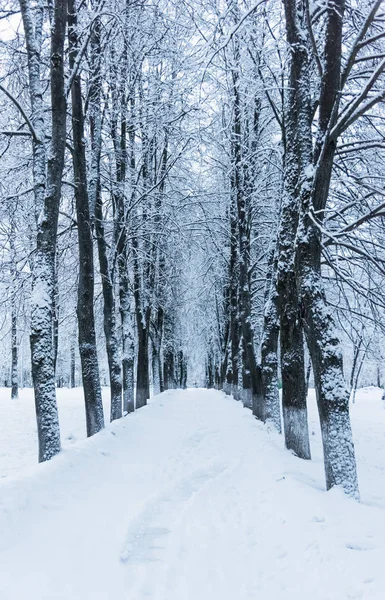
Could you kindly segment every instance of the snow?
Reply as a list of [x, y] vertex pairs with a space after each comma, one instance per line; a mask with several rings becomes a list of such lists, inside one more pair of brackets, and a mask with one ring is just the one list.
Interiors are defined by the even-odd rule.
[[5, 600], [178, 600], [349, 600], [383, 600], [385, 583], [385, 411], [378, 388], [359, 390], [352, 412], [362, 503], [354, 502], [338, 490], [325, 493], [319, 430], [316, 421], [314, 395], [311, 391], [309, 419], [313, 461], [301, 461], [283, 448], [282, 436], [255, 420], [248, 409], [220, 392], [197, 389], [167, 392], [156, 397], [148, 406], [112, 424], [90, 440], [83, 440], [85, 425], [80, 390], [57, 390], [64, 450], [58, 457], [42, 465], [33, 465], [36, 455], [32, 399], [28, 391], [14, 404], [9, 398], [9, 390], [0, 391], [0, 537], [0, 599]]
[[304, 174], [307, 179], [311, 179], [313, 178], [315, 173], [315, 169], [314, 165], [310, 164], [308, 164], [306, 168], [304, 170]]
[[[37, 460], [37, 433], [33, 391], [30, 387], [19, 390], [19, 400], [10, 400], [10, 388], [0, 388], [0, 479], [18, 473], [25, 467], [34, 466]], [[69, 389], [60, 387], [57, 391], [57, 398], [62, 444], [63, 448], [68, 448], [76, 442], [86, 437], [86, 423], [83, 392], [82, 388]], [[109, 413], [109, 387], [102, 390], [105, 414], [108, 418]]]

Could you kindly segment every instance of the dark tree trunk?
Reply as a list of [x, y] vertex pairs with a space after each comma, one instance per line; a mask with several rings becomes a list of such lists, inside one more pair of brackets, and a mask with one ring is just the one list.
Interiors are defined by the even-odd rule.
[[352, 367], [350, 377], [350, 395], [355, 395], [355, 385], [356, 373], [358, 362], [359, 355], [363, 341], [363, 335], [360, 335], [358, 339], [354, 344], [354, 349]]
[[308, 50], [302, 41], [301, 32], [305, 27], [303, 11], [297, 9], [295, 0], [284, 0], [288, 43], [296, 50], [290, 53], [290, 65], [288, 95], [285, 110], [285, 138], [289, 141], [285, 149], [285, 164], [284, 187], [278, 236], [279, 240], [277, 280], [278, 302], [280, 318], [280, 338], [282, 385], [282, 402], [285, 439], [286, 446], [302, 458], [310, 460], [310, 450], [306, 398], [307, 394], [305, 377], [304, 354], [304, 344], [297, 283], [297, 266], [295, 260], [295, 241], [299, 222], [301, 166], [310, 164], [312, 155], [311, 118], [309, 71], [310, 71]]
[[234, 200], [232, 203], [230, 219], [230, 255], [229, 278], [230, 321], [229, 329], [230, 341], [230, 359], [226, 376], [228, 384], [230, 385], [230, 390], [234, 395], [238, 387], [238, 382], [239, 378], [238, 374], [239, 354], [240, 343], [239, 326], [238, 293], [238, 223], [236, 213], [236, 206]]
[[309, 357], [308, 363], [306, 371], [306, 388], [307, 392], [309, 389], [309, 385], [311, 373], [311, 366], [312, 368], [311, 362], [311, 358]]
[[164, 312], [162, 307], [158, 307], [157, 314], [156, 323], [153, 323], [152, 344], [152, 365], [153, 381], [154, 395], [164, 391], [164, 386], [163, 367], [161, 354], [162, 354], [163, 325], [164, 323]]
[[281, 418], [280, 403], [278, 385], [278, 353], [279, 331], [278, 296], [276, 287], [277, 265], [277, 259], [276, 252], [272, 251], [269, 260], [265, 296], [264, 319], [261, 347], [261, 358], [262, 380], [264, 403], [264, 418], [265, 422], [272, 422], [280, 434], [281, 432]]
[[75, 324], [75, 329], [72, 335], [71, 334], [70, 351], [70, 388], [74, 388], [76, 385], [75, 374], [76, 376], [76, 363], [75, 356], [76, 334], [76, 326]]
[[11, 376], [11, 399], [18, 399], [18, 354], [17, 331], [17, 316], [16, 303], [15, 292], [16, 291], [12, 290], [11, 309], [11, 335], [12, 353]]
[[151, 348], [151, 361], [152, 373], [153, 391], [153, 395], [157, 395], [161, 392], [160, 385], [160, 381], [161, 377], [160, 372], [160, 363], [158, 350], [155, 345], [153, 340]]
[[55, 267], [55, 278], [54, 289], [53, 312], [53, 342], [54, 364], [54, 369], [56, 374], [57, 361], [59, 344], [59, 301], [58, 278], [58, 269], [57, 258], [56, 256]]
[[111, 422], [122, 417], [122, 384], [121, 361], [120, 361], [115, 308], [114, 287], [108, 262], [107, 249], [107, 245], [105, 237], [103, 221], [101, 194], [98, 191], [95, 209], [95, 226], [97, 238], [100, 270], [102, 281], [103, 298], [104, 302], [103, 306], [104, 326], [109, 372], [111, 402], [110, 417]]
[[320, 266], [321, 250], [319, 233], [311, 222], [307, 221], [306, 244], [301, 245], [300, 250], [302, 263], [301, 289], [303, 306], [305, 306], [304, 319], [307, 342], [312, 361], [318, 409], [320, 418], [324, 455], [324, 460], [327, 489], [340, 484], [349, 495], [358, 497], [358, 487], [354, 449], [349, 412], [349, 393], [344, 382], [342, 354], [331, 310], [327, 305], [324, 292]]
[[136, 408], [140, 408], [146, 405], [150, 395], [149, 362], [149, 338], [150, 316], [150, 309], [147, 309], [143, 318], [141, 311], [137, 311], [138, 348], [137, 380], [136, 387]]
[[206, 387], [210, 389], [214, 387], [214, 370], [213, 357], [211, 353], [209, 353], [207, 358], [206, 367]]
[[108, 258], [108, 249], [105, 234], [103, 219], [103, 211], [100, 178], [101, 132], [101, 59], [100, 36], [100, 19], [96, 19], [92, 28], [91, 41], [91, 83], [89, 93], [89, 101], [90, 125], [92, 149], [92, 162], [90, 184], [90, 203], [95, 215], [95, 227], [97, 240], [100, 271], [102, 281], [104, 329], [109, 370], [110, 392], [110, 421], [122, 418], [122, 373], [117, 329], [115, 305], [114, 284]]
[[[135, 137], [135, 130], [133, 126], [127, 127], [127, 108], [126, 81], [128, 70], [128, 40], [126, 37], [122, 59], [119, 90], [113, 88], [113, 103], [112, 136], [114, 145], [116, 169], [116, 183], [113, 189], [114, 213], [114, 236], [119, 284], [119, 307], [122, 335], [122, 363], [123, 385], [123, 412], [130, 413], [135, 410], [134, 393], [134, 349], [131, 302], [132, 294], [130, 290], [129, 267], [128, 263], [129, 255], [127, 230], [128, 224], [126, 207], [125, 186], [128, 162], [127, 145], [127, 128], [130, 141], [130, 168], [132, 181], [134, 181], [135, 173], [135, 153], [134, 149]], [[129, 19], [129, 2], [126, 1], [126, 18]], [[118, 125], [118, 115], [120, 115], [120, 131]], [[116, 77], [118, 80], [118, 72], [116, 71]], [[130, 103], [134, 103], [133, 97]]]
[[181, 385], [182, 389], [186, 389], [187, 387], [188, 367], [188, 363], [187, 358], [184, 354], [183, 356], [181, 370]]
[[51, 128], [52, 132], [49, 156], [47, 161], [45, 146], [45, 122], [42, 84], [40, 78], [41, 57], [40, 52], [40, 40], [43, 23], [42, 13], [37, 10], [35, 24], [29, 2], [20, 0], [21, 11], [26, 39], [32, 118], [35, 134], [33, 142], [33, 172], [37, 233], [36, 248], [32, 268], [31, 327], [31, 367], [34, 390], [39, 447], [39, 462], [48, 460], [60, 451], [60, 434], [56, 398], [53, 337], [53, 307], [55, 288], [55, 261], [57, 241], [57, 231], [66, 138], [66, 99], [64, 85], [64, 44], [67, 14], [67, 4], [65, 0], [55, 2], [51, 32], [50, 69], [52, 121]]
[[[130, 413], [134, 411], [134, 346], [132, 334], [131, 296], [128, 268], [128, 252], [127, 229], [124, 206], [124, 197], [119, 188], [121, 184], [118, 184], [118, 188], [114, 196], [115, 202], [115, 239], [119, 280], [119, 306], [122, 330], [122, 337], [123, 357], [122, 361], [123, 375], [123, 400], [124, 410]], [[125, 166], [121, 165], [118, 171], [118, 179], [124, 181], [125, 175]], [[125, 132], [121, 135], [125, 137]], [[148, 348], [148, 339], [146, 342]]]
[[18, 338], [17, 321], [17, 293], [18, 278], [15, 247], [15, 237], [16, 233], [13, 219], [11, 219], [10, 244], [11, 272], [12, 289], [11, 290], [11, 399], [18, 399], [18, 393], [19, 389], [18, 382], [18, 343], [17, 336]]
[[327, 306], [321, 271], [321, 234], [312, 217], [311, 211], [320, 211], [321, 219], [325, 209], [328, 197], [336, 146], [336, 140], [331, 137], [329, 133], [337, 117], [340, 97], [343, 20], [345, 5], [344, 0], [338, 0], [333, 6], [328, 4], [325, 25], [324, 69], [322, 81], [319, 108], [319, 128], [315, 150], [314, 162], [317, 166], [312, 186], [305, 186], [302, 202], [302, 225], [304, 234], [299, 241], [300, 278], [301, 300], [305, 310], [304, 320], [309, 350], [311, 354], [324, 450], [324, 459], [327, 490], [336, 485], [341, 485], [347, 494], [359, 498], [354, 446], [349, 413], [349, 394], [344, 381], [342, 352], [340, 346], [331, 309]]
[[[123, 410], [128, 413], [134, 412], [135, 408], [134, 401], [134, 341], [131, 332], [131, 319], [128, 311], [125, 311], [124, 316], [122, 316], [123, 342], [123, 359], [122, 363], [123, 369]], [[125, 317], [130, 320], [129, 324], [125, 324]]]
[[[79, 341], [79, 350], [81, 362], [86, 414], [87, 432], [88, 436], [94, 435], [104, 427], [104, 418], [96, 344], [94, 312], [94, 271], [92, 231], [90, 209], [87, 188], [87, 171], [84, 138], [84, 120], [80, 76], [78, 73], [73, 79], [71, 88], [72, 108], [73, 152], [73, 161], [78, 232], [79, 264], [79, 277], [77, 310]], [[73, 70], [78, 55], [79, 43], [77, 32], [77, 17], [75, 0], [68, 0], [69, 52], [70, 66]]]
[[164, 354], [164, 386], [165, 390], [171, 389], [175, 389], [175, 376], [174, 355], [174, 351], [170, 348], [166, 348]]
[[[297, 456], [304, 459], [311, 459], [310, 450], [306, 399], [307, 393], [305, 375], [303, 330], [298, 321], [298, 312], [297, 295], [290, 292], [286, 293], [281, 289], [280, 296], [285, 308], [281, 309], [280, 330], [280, 341], [282, 384], [282, 399], [283, 417], [286, 447], [294, 451]], [[295, 285], [293, 279], [289, 285]]]
[[352, 403], [355, 403], [355, 398], [358, 386], [360, 376], [361, 372], [365, 359], [368, 348], [368, 345], [364, 350], [361, 357], [357, 370], [353, 386], [353, 392], [351, 400], [352, 400]]
[[238, 223], [239, 262], [239, 312], [242, 335], [243, 376], [242, 380], [244, 405], [252, 409], [257, 418], [263, 419], [263, 398], [261, 394], [261, 373], [257, 365], [254, 346], [254, 333], [251, 321], [251, 301], [249, 276], [250, 258], [250, 229], [251, 225], [249, 200], [246, 189], [245, 180], [246, 180], [244, 168], [242, 162], [241, 101], [239, 91], [238, 72], [235, 68], [232, 72], [233, 80], [234, 108], [234, 116], [232, 142], [233, 172], [232, 180], [233, 192], [236, 199], [236, 204]]

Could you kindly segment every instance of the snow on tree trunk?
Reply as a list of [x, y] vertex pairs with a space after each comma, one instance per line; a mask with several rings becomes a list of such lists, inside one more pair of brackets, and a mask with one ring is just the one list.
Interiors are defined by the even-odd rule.
[[296, 0], [284, 0], [286, 21], [287, 41], [291, 45], [289, 59], [289, 81], [285, 114], [285, 134], [286, 140], [284, 162], [284, 185], [278, 236], [277, 290], [280, 319], [280, 340], [282, 383], [282, 403], [285, 439], [286, 446], [302, 458], [310, 460], [310, 451], [306, 399], [307, 393], [305, 376], [303, 332], [299, 304], [295, 255], [295, 244], [300, 212], [300, 186], [303, 164], [308, 165], [312, 156], [311, 116], [308, 48], [304, 42], [305, 20], [302, 3], [296, 4]]
[[103, 303], [103, 320], [109, 372], [110, 390], [110, 421], [122, 418], [122, 374], [120, 352], [116, 319], [114, 284], [108, 258], [108, 247], [104, 228], [102, 194], [100, 179], [100, 163], [102, 138], [101, 125], [101, 59], [100, 36], [100, 21], [98, 17], [93, 25], [91, 35], [91, 83], [89, 91], [89, 113], [92, 151], [91, 172], [89, 190], [91, 213], [95, 215], [95, 227], [97, 240], [100, 272], [102, 281]]
[[306, 308], [303, 315], [308, 346], [312, 361], [324, 452], [324, 460], [327, 490], [336, 485], [341, 485], [348, 494], [358, 498], [358, 486], [354, 448], [349, 412], [349, 394], [344, 379], [342, 354], [331, 310], [327, 305], [322, 281], [320, 263], [321, 249], [319, 233], [310, 219], [305, 218], [306, 230], [300, 246], [300, 253], [302, 266], [301, 279], [301, 301]]
[[[126, 312], [122, 318], [122, 325], [123, 333], [122, 331], [123, 345], [123, 358], [122, 362], [123, 372], [123, 410], [128, 413], [134, 412], [135, 408], [134, 399], [134, 341], [131, 332], [131, 319], [129, 313]], [[127, 325], [126, 320], [130, 320]]]
[[60, 451], [60, 433], [56, 400], [53, 329], [55, 282], [55, 263], [59, 209], [66, 137], [66, 100], [64, 88], [64, 43], [66, 24], [67, 2], [63, 0], [54, 4], [51, 38], [50, 67], [52, 120], [51, 125], [51, 140], [48, 161], [46, 157], [45, 140], [46, 131], [43, 98], [43, 90], [40, 71], [41, 61], [41, 44], [44, 16], [44, 3], [38, 3], [33, 14], [28, 0], [20, 0], [27, 50], [29, 85], [33, 130], [33, 176], [37, 230], [36, 249], [32, 264], [31, 320], [31, 366], [35, 397], [40, 462], [50, 459]]
[[102, 281], [103, 303], [104, 330], [106, 342], [106, 349], [109, 369], [110, 391], [111, 402], [110, 413], [110, 420], [112, 421], [122, 417], [122, 383], [121, 364], [117, 331], [115, 308], [114, 287], [111, 278], [111, 272], [109, 266], [107, 252], [107, 243], [105, 238], [101, 200], [101, 195], [98, 191], [95, 207], [95, 226], [97, 238], [100, 270]]
[[11, 305], [11, 337], [12, 353], [11, 376], [11, 399], [18, 399], [18, 351], [17, 328], [17, 321], [16, 300], [13, 293], [12, 296]]
[[138, 352], [137, 369], [136, 392], [136, 408], [140, 408], [146, 405], [150, 395], [149, 362], [149, 337], [150, 315], [150, 309], [147, 309], [144, 315], [142, 315], [141, 311], [137, 309]]
[[175, 378], [174, 353], [172, 348], [166, 345], [164, 352], [164, 389], [166, 390], [175, 388]]
[[76, 361], [75, 357], [76, 335], [76, 321], [74, 324], [74, 329], [72, 333], [71, 331], [70, 352], [70, 388], [74, 388], [76, 385], [75, 377], [76, 375]]
[[162, 356], [163, 321], [163, 311], [162, 307], [158, 307], [157, 314], [156, 323], [153, 323], [152, 332], [152, 366], [153, 386], [154, 394], [158, 394], [164, 391], [163, 369]]
[[[87, 435], [92, 436], [104, 427], [104, 420], [96, 342], [94, 311], [94, 274], [93, 245], [90, 209], [87, 188], [87, 172], [84, 139], [84, 121], [80, 75], [76, 74], [73, 78], [71, 87], [72, 109], [73, 153], [73, 161], [78, 232], [79, 273], [77, 311], [79, 340], [79, 350], [81, 362], [86, 413]], [[75, 0], [68, 0], [69, 54], [70, 68], [74, 68], [78, 54], [79, 42], [77, 31], [77, 20]]]
[[275, 253], [273, 250], [269, 260], [265, 296], [264, 319], [261, 346], [261, 358], [262, 380], [264, 403], [264, 421], [273, 423], [279, 433], [281, 431], [281, 414], [279, 393], [278, 386], [278, 353], [279, 331], [278, 296], [276, 286], [276, 276], [277, 262]]
[[[289, 104], [290, 112], [286, 115], [288, 127], [287, 136], [290, 147], [287, 156], [285, 190], [287, 194], [285, 200], [300, 201], [300, 215], [296, 243], [295, 270], [297, 278], [291, 285], [296, 284], [300, 297], [297, 319], [304, 323], [307, 342], [312, 361], [323, 443], [326, 480], [327, 489], [340, 484], [349, 495], [358, 497], [358, 488], [354, 449], [349, 412], [349, 395], [344, 381], [342, 355], [331, 311], [326, 302], [321, 270], [321, 230], [316, 223], [315, 214], [322, 221], [328, 198], [336, 145], [336, 141], [330, 133], [337, 117], [340, 98], [342, 34], [343, 18], [345, 5], [344, 0], [339, 0], [333, 5], [328, 5], [326, 11], [322, 74], [322, 84], [320, 88], [318, 131], [314, 154], [309, 146], [312, 141], [308, 51], [311, 45], [306, 38], [304, 23], [304, 6], [292, 0], [285, 0], [285, 8], [287, 35], [291, 51], [290, 94], [295, 96]], [[297, 147], [292, 141], [297, 133]], [[285, 333], [281, 326], [281, 343]]]
[[17, 399], [19, 390], [18, 379], [18, 338], [17, 315], [17, 296], [18, 292], [17, 288], [18, 282], [18, 276], [16, 260], [15, 243], [15, 226], [13, 216], [11, 219], [10, 244], [11, 281], [12, 288], [11, 291], [11, 399]]

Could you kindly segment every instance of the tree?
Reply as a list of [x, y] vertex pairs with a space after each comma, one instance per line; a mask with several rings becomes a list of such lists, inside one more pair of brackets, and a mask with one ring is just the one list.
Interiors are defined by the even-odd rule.
[[92, 436], [104, 427], [104, 420], [96, 342], [94, 315], [94, 279], [93, 246], [91, 223], [91, 217], [87, 187], [87, 170], [84, 140], [84, 121], [80, 73], [76, 72], [78, 55], [80, 45], [77, 33], [77, 9], [74, 0], [68, 0], [68, 22], [69, 62], [72, 73], [71, 91], [72, 109], [73, 162], [78, 235], [79, 259], [79, 277], [77, 311], [79, 342], [79, 349], [82, 367], [82, 374], [86, 413], [87, 435]]
[[50, 70], [51, 108], [51, 139], [49, 152], [46, 151], [46, 116], [43, 102], [42, 61], [42, 40], [44, 17], [44, 6], [40, 1], [33, 12], [29, 0], [20, 0], [20, 5], [24, 29], [28, 66], [30, 101], [32, 118], [27, 123], [32, 137], [33, 177], [37, 224], [36, 247], [33, 260], [32, 274], [31, 325], [31, 356], [39, 445], [39, 461], [44, 461], [49, 459], [60, 451], [60, 435], [56, 402], [55, 385], [55, 373], [53, 339], [53, 314], [55, 287], [55, 262], [57, 231], [66, 138], [66, 100], [64, 84], [64, 44], [66, 28], [67, 8], [67, 1], [55, 1], [51, 29]]

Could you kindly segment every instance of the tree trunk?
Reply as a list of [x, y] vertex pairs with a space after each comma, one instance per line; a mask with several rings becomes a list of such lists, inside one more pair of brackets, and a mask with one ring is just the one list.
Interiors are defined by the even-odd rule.
[[152, 371], [153, 391], [153, 395], [158, 395], [160, 392], [160, 370], [159, 355], [158, 351], [153, 341], [151, 348], [151, 363]]
[[174, 354], [172, 348], [166, 348], [164, 352], [164, 389], [166, 390], [175, 388], [174, 360]]
[[231, 391], [234, 395], [238, 387], [238, 382], [239, 378], [238, 374], [239, 352], [240, 345], [239, 324], [238, 299], [238, 273], [237, 264], [238, 260], [237, 239], [237, 219], [233, 211], [237, 207], [232, 208], [231, 223], [230, 258], [229, 279], [230, 293], [229, 291], [230, 301], [230, 360], [228, 365], [227, 380], [231, 387]]
[[76, 373], [75, 349], [76, 339], [76, 323], [75, 325], [74, 331], [71, 336], [70, 349], [70, 388], [74, 388], [76, 385], [75, 377]]
[[53, 342], [54, 364], [55, 375], [56, 373], [57, 362], [59, 343], [59, 300], [58, 277], [58, 263], [56, 255], [55, 266], [54, 294], [53, 303]]
[[183, 356], [182, 363], [181, 370], [182, 368], [181, 379], [181, 385], [182, 389], [186, 389], [187, 387], [188, 367], [187, 358], [184, 354]]
[[[134, 399], [134, 342], [131, 331], [132, 328], [130, 315], [126, 310], [122, 317], [123, 355], [122, 367], [123, 365], [123, 410], [128, 413], [134, 412], [135, 408]], [[125, 322], [129, 319], [129, 323]]]
[[381, 372], [380, 365], [378, 362], [376, 367], [377, 375], [377, 387], [380, 388], [381, 388]]
[[292, 450], [301, 458], [310, 459], [310, 451], [306, 399], [307, 394], [305, 377], [303, 332], [299, 304], [297, 281], [297, 266], [295, 260], [295, 244], [299, 220], [300, 204], [300, 191], [299, 182], [302, 176], [301, 168], [311, 163], [312, 154], [310, 90], [309, 73], [309, 55], [301, 37], [303, 28], [305, 29], [304, 14], [296, 5], [295, 0], [285, 0], [284, 4], [285, 8], [287, 39], [293, 50], [290, 55], [289, 89], [285, 111], [285, 139], [289, 140], [285, 149], [285, 163], [284, 186], [278, 235], [279, 242], [278, 253], [277, 285], [280, 320], [280, 338], [282, 385], [282, 401], [285, 441], [287, 448]]
[[261, 358], [262, 380], [264, 403], [264, 421], [273, 423], [279, 433], [281, 433], [281, 415], [278, 385], [278, 353], [279, 331], [278, 296], [276, 286], [277, 264], [277, 257], [273, 250], [269, 260], [266, 286], [265, 299], [263, 331], [261, 345]]
[[354, 383], [353, 395], [352, 399], [352, 403], [355, 403], [355, 398], [358, 387], [358, 384], [362, 368], [365, 360], [366, 354], [368, 350], [368, 346], [367, 346], [362, 354], [362, 355], [359, 366], [358, 367]]
[[117, 329], [115, 305], [114, 284], [108, 258], [108, 253], [103, 220], [103, 208], [100, 178], [101, 134], [101, 60], [100, 35], [100, 17], [93, 24], [91, 36], [91, 83], [89, 91], [89, 105], [92, 152], [92, 159], [90, 183], [90, 198], [91, 212], [95, 214], [95, 227], [97, 240], [100, 271], [102, 282], [104, 329], [109, 371], [110, 393], [110, 421], [122, 418], [122, 378], [120, 352]]
[[17, 317], [16, 302], [15, 293], [12, 289], [11, 310], [11, 334], [12, 354], [11, 377], [11, 399], [18, 399], [18, 354], [17, 331]]
[[308, 366], [307, 364], [306, 375], [306, 389], [308, 393], [311, 373], [312, 364], [311, 363], [311, 358], [309, 355]]
[[53, 335], [53, 307], [55, 288], [55, 263], [59, 209], [66, 137], [66, 100], [64, 86], [64, 46], [67, 12], [67, 2], [63, 0], [54, 2], [53, 23], [51, 30], [51, 52], [50, 69], [51, 89], [52, 129], [49, 157], [46, 161], [45, 138], [45, 121], [42, 84], [40, 76], [41, 54], [41, 38], [44, 16], [44, 6], [36, 7], [34, 22], [29, 2], [25, 0], [20, 0], [20, 4], [27, 47], [27, 51], [32, 122], [34, 128], [33, 149], [33, 175], [37, 229], [36, 249], [32, 266], [31, 325], [31, 368], [34, 388], [39, 447], [39, 462], [48, 460], [60, 451], [60, 434], [56, 398]]
[[210, 352], [207, 357], [206, 362], [206, 387], [210, 389], [214, 387], [214, 372], [213, 357], [211, 352]]
[[140, 408], [146, 405], [150, 395], [149, 364], [149, 337], [150, 315], [150, 309], [147, 309], [143, 317], [141, 311], [137, 311], [138, 348], [137, 378], [136, 389], [136, 408]]
[[162, 352], [163, 326], [164, 314], [163, 307], [158, 307], [157, 314], [156, 323], [153, 323], [152, 336], [152, 365], [153, 383], [154, 395], [158, 394], [164, 391], [164, 379], [163, 375]]
[[[79, 350], [81, 362], [86, 414], [87, 436], [92, 436], [104, 427], [104, 418], [96, 344], [94, 312], [94, 278], [93, 245], [90, 210], [87, 188], [87, 172], [84, 139], [84, 120], [80, 77], [78, 73], [73, 79], [71, 88], [72, 108], [73, 147], [73, 161], [78, 232], [79, 266], [79, 277], [77, 311], [79, 338]], [[69, 58], [71, 70], [75, 65], [78, 54], [79, 42], [77, 34], [77, 16], [75, 4], [75, 0], [68, 0], [69, 48]]]
[[95, 226], [97, 238], [100, 270], [102, 280], [104, 328], [107, 355], [109, 371], [110, 391], [111, 402], [110, 411], [110, 420], [111, 422], [122, 417], [122, 382], [121, 365], [116, 321], [114, 291], [114, 287], [108, 262], [107, 247], [104, 230], [102, 208], [101, 194], [99, 190], [97, 197], [95, 208]]
[[[112, 92], [113, 100], [113, 115], [111, 125], [111, 130], [114, 146], [116, 170], [116, 180], [113, 190], [114, 216], [114, 238], [119, 284], [119, 306], [122, 334], [122, 363], [123, 385], [123, 412], [130, 413], [135, 410], [134, 395], [134, 347], [131, 303], [132, 295], [130, 290], [129, 267], [128, 261], [129, 257], [128, 239], [127, 232], [128, 223], [125, 190], [125, 186], [128, 162], [127, 148], [127, 106], [128, 100], [126, 90], [128, 71], [128, 34], [126, 34], [121, 65], [120, 80], [116, 69], [116, 80], [120, 82], [119, 89], [114, 85]], [[132, 124], [128, 129], [130, 144], [130, 171], [131, 181], [135, 181], [135, 130]], [[126, 0], [126, 25], [127, 25], [130, 13], [129, 1]], [[120, 114], [120, 130], [118, 126], [118, 118]], [[134, 103], [134, 99], [130, 98], [130, 102]]]
[[354, 449], [349, 412], [349, 393], [344, 382], [342, 354], [331, 311], [326, 302], [321, 274], [321, 251], [320, 236], [310, 218], [305, 218], [306, 234], [300, 247], [302, 267], [301, 280], [301, 300], [304, 307], [304, 319], [307, 342], [312, 361], [324, 452], [324, 460], [327, 489], [340, 484], [349, 495], [358, 497], [358, 485]]
[[350, 389], [349, 391], [354, 403], [355, 393], [355, 388], [356, 370], [357, 368], [359, 355], [363, 341], [363, 335], [361, 334], [358, 339], [354, 343], [354, 351], [353, 356], [352, 367], [350, 377]]
[[11, 292], [11, 399], [18, 399], [18, 343], [17, 336], [18, 338], [17, 323], [17, 292], [18, 278], [15, 247], [15, 237], [16, 233], [13, 218], [11, 218], [10, 245], [11, 275], [11, 283], [12, 287]]
[[[337, 141], [329, 134], [337, 119], [340, 97], [343, 20], [345, 0], [337, 0], [333, 6], [329, 4], [326, 11], [323, 58], [324, 65], [319, 104], [319, 116], [318, 131], [313, 162], [303, 153], [299, 162], [304, 170], [301, 174], [301, 204], [300, 233], [297, 240], [298, 282], [301, 298], [301, 315], [304, 323], [308, 346], [312, 361], [323, 443], [327, 490], [336, 485], [341, 485], [347, 494], [359, 497], [354, 448], [349, 413], [349, 393], [344, 382], [342, 354], [331, 311], [326, 302], [321, 270], [321, 231], [314, 221], [314, 214], [322, 221], [328, 198]], [[303, 73], [299, 86], [309, 103], [310, 97], [308, 82]], [[308, 125], [301, 132], [305, 138], [311, 138], [311, 129]], [[297, 56], [300, 51], [295, 49]]]
[[[249, 199], [247, 195], [245, 181], [246, 179], [242, 153], [242, 127], [241, 102], [239, 88], [239, 74], [236, 67], [232, 72], [232, 77], [234, 100], [234, 112], [232, 136], [232, 173], [231, 180], [232, 192], [235, 199], [238, 228], [234, 227], [234, 233], [237, 233], [238, 239], [239, 265], [239, 279], [237, 305], [239, 303], [239, 313], [242, 336], [242, 349], [243, 369], [242, 373], [243, 401], [245, 406], [254, 409], [254, 414], [259, 418], [263, 418], [263, 411], [261, 391], [261, 373], [257, 365], [254, 346], [254, 334], [251, 322], [251, 303], [249, 273], [250, 259], [250, 212]], [[235, 54], [235, 59], [237, 66], [239, 63], [239, 53], [236, 45]]]

